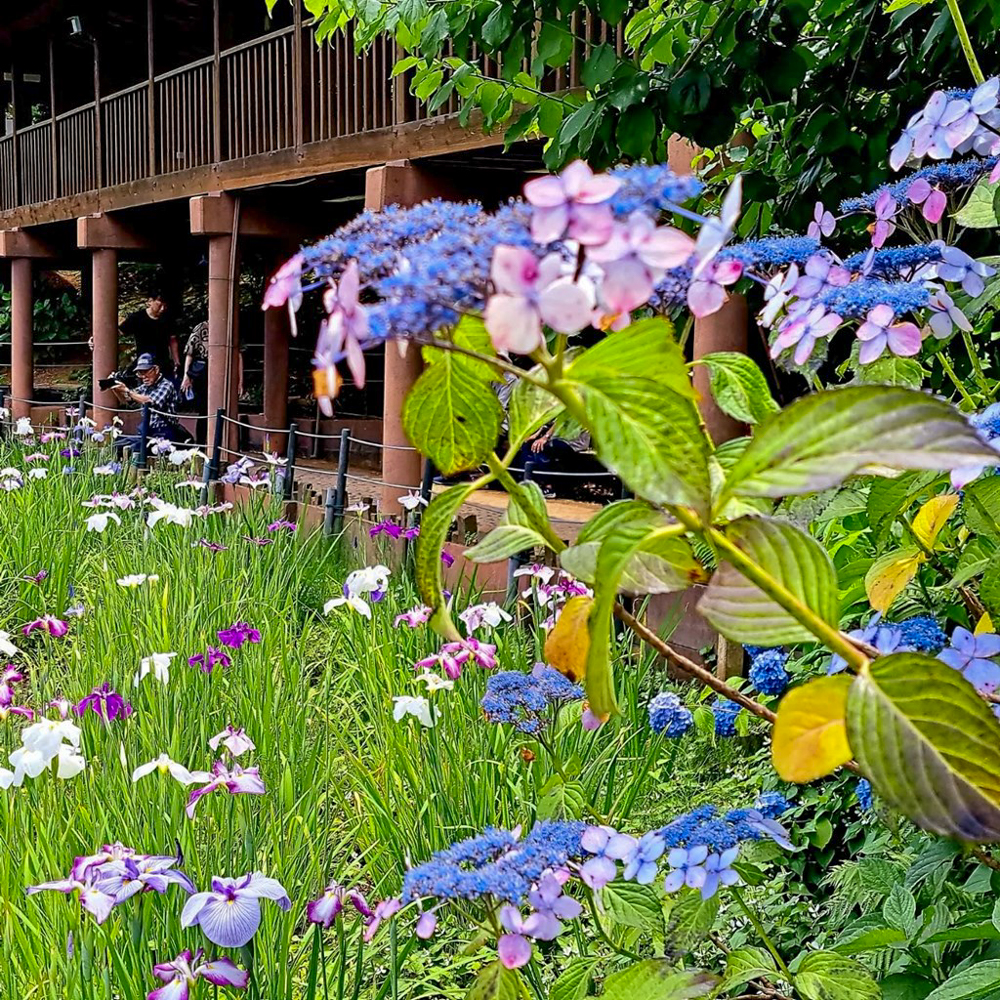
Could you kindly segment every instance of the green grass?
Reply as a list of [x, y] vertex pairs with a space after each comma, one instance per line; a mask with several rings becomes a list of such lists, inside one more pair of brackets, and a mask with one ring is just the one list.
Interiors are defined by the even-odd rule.
[[[0, 497], [0, 628], [17, 635], [28, 677], [15, 700], [39, 709], [61, 695], [74, 701], [107, 681], [134, 704], [132, 717], [105, 725], [90, 713], [80, 723], [87, 770], [66, 783], [49, 773], [0, 795], [0, 995], [12, 998], [139, 998], [155, 986], [150, 967], [187, 947], [217, 953], [197, 929], [180, 930], [183, 891], [143, 895], [118, 906], [102, 927], [59, 893], [24, 896], [25, 885], [66, 876], [74, 858], [117, 840], [148, 853], [183, 852], [184, 869], [200, 890], [216, 875], [238, 876], [259, 869], [283, 883], [294, 903], [288, 915], [265, 901], [261, 929], [237, 960], [252, 963], [251, 996], [265, 998], [462, 996], [474, 968], [492, 959], [489, 951], [461, 953], [470, 933], [451, 924], [433, 941], [416, 945], [405, 915], [396, 935], [386, 931], [360, 951], [353, 919], [319, 936], [305, 921], [305, 906], [332, 879], [360, 887], [374, 900], [398, 891], [404, 866], [486, 826], [531, 825], [553, 769], [545, 749], [507, 728], [486, 723], [479, 708], [487, 673], [469, 667], [452, 691], [433, 695], [441, 717], [432, 730], [390, 717], [394, 695], [424, 693], [414, 678], [413, 662], [437, 648], [429, 629], [393, 628], [394, 616], [419, 602], [405, 570], [394, 570], [390, 592], [369, 621], [344, 608], [324, 619], [319, 610], [355, 565], [337, 538], [278, 532], [273, 544], [258, 548], [241, 536], [262, 536], [280, 510], [259, 494], [245, 507], [195, 520], [190, 528], [163, 523], [148, 531], [142, 510], [123, 510], [103, 535], [83, 530], [90, 495], [130, 485], [90, 471], [107, 453], [79, 456], [74, 475], [63, 475], [56, 442], [48, 476]], [[694, 737], [673, 746], [650, 732], [644, 713], [647, 698], [664, 684], [661, 669], [650, 656], [621, 643], [618, 650], [622, 722], [590, 735], [579, 727], [579, 705], [563, 709], [550, 744], [565, 772], [585, 786], [591, 811], [633, 831], [719, 793], [704, 780], [712, 774], [729, 783], [733, 805], [750, 793], [751, 769], [728, 777], [733, 754]], [[164, 752], [192, 769], [208, 769], [214, 759], [206, 741], [229, 723], [244, 727], [257, 746], [239, 762], [259, 767], [268, 792], [262, 796], [206, 795], [193, 822], [184, 815], [187, 790], [156, 773], [132, 784], [132, 769]], [[187, 657], [217, 643], [215, 632], [241, 619], [260, 629], [263, 641], [234, 652], [232, 667], [207, 675], [187, 665]], [[495, 632], [502, 669], [525, 669], [541, 657], [542, 634], [525, 605], [518, 621]], [[60, 615], [79, 598], [87, 609], [65, 638], [20, 637], [20, 626], [45, 612]], [[187, 474], [167, 469], [147, 476], [144, 485], [170, 501], [193, 505], [198, 492], [172, 485]], [[132, 686], [139, 661], [153, 652], [177, 652], [167, 686], [150, 677]], [[0, 444], [0, 464], [28, 468], [22, 457], [36, 445]], [[0, 731], [3, 756], [19, 744], [20, 723], [12, 716]], [[158, 574], [160, 580], [127, 590], [115, 581], [133, 572]], [[192, 544], [203, 536], [228, 547], [218, 554]], [[42, 568], [50, 574], [40, 585], [23, 579]]]

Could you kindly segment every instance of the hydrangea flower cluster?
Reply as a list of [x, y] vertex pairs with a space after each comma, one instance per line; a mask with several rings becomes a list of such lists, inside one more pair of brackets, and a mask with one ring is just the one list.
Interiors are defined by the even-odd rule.
[[724, 737], [736, 736], [736, 719], [742, 710], [740, 705], [725, 698], [718, 697], [713, 700], [711, 707], [714, 717], [715, 732], [717, 736]]
[[863, 811], [870, 811], [873, 806], [873, 794], [870, 782], [866, 778], [859, 779], [855, 787], [855, 792], [859, 805]]
[[[990, 633], [974, 635], [962, 627], [956, 627], [953, 631], [949, 645], [938, 654], [938, 658], [962, 674], [982, 695], [993, 695], [1000, 687], [1000, 667], [995, 660], [1000, 654], [1000, 636]], [[995, 715], [1000, 719], [1000, 704], [992, 703], [991, 707]]]
[[[880, 611], [870, 618], [867, 624], [861, 628], [848, 632], [850, 638], [866, 643], [875, 647], [881, 655], [899, 652], [917, 651], [937, 654], [948, 641], [938, 622], [931, 616], [915, 616], [900, 622], [883, 621]], [[846, 668], [846, 662], [839, 655], [833, 654], [828, 665], [828, 674], [838, 673]]]
[[518, 671], [503, 671], [490, 676], [480, 705], [488, 721], [498, 724], [511, 724], [519, 731], [528, 735], [538, 735], [552, 720], [553, 714], [550, 710], [558, 708], [562, 702], [583, 699], [584, 690], [547, 664], [537, 663], [529, 675]]
[[751, 657], [751, 663], [748, 673], [748, 679], [755, 689], [762, 694], [774, 696], [780, 695], [788, 685], [790, 678], [786, 668], [788, 655], [780, 648], [766, 649], [752, 648], [747, 650]]
[[676, 694], [669, 692], [661, 692], [652, 698], [648, 706], [648, 710], [650, 725], [655, 734], [664, 734], [670, 738], [678, 738], [684, 735], [693, 725], [693, 715]]

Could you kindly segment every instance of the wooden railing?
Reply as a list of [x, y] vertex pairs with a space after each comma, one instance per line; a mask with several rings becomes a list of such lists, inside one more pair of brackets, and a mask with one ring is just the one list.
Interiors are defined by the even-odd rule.
[[[397, 53], [393, 40], [380, 36], [362, 53], [356, 53], [351, 25], [320, 47], [314, 41], [314, 24], [282, 29], [101, 98], [99, 121], [93, 102], [0, 139], [0, 211], [226, 162], [280, 151], [458, 112], [456, 96], [431, 113], [407, 92], [407, 78], [390, 78]], [[545, 89], [560, 90], [579, 85], [579, 70], [590, 46], [604, 40], [622, 46], [621, 31], [588, 21], [575, 27], [579, 40], [570, 69], [548, 74]], [[499, 76], [499, 66], [484, 57], [481, 62], [484, 75]]]

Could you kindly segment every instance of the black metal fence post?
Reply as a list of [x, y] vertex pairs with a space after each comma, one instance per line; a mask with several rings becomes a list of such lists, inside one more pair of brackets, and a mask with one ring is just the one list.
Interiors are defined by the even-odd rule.
[[336, 491], [334, 487], [328, 487], [325, 492], [324, 515], [324, 524], [323, 531], [325, 536], [333, 535], [336, 510]]
[[429, 457], [424, 463], [423, 474], [420, 492], [420, 497], [424, 500], [425, 504], [429, 503], [431, 495], [435, 468]]
[[297, 443], [297, 424], [293, 422], [289, 425], [285, 467], [283, 481], [283, 498], [286, 502], [291, 501], [293, 493], [295, 459]]
[[212, 451], [209, 459], [204, 466], [204, 475], [200, 501], [202, 506], [207, 505], [210, 486], [219, 476], [224, 425], [225, 409], [218, 407], [215, 420]]
[[342, 525], [347, 497], [347, 471], [349, 466], [350, 444], [350, 433], [348, 427], [341, 430], [338, 458], [338, 466], [334, 506], [334, 516], [337, 522], [338, 531]]

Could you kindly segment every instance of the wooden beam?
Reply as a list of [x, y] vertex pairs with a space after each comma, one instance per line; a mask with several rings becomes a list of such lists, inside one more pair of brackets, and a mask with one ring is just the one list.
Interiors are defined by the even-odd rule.
[[82, 249], [150, 249], [157, 245], [154, 241], [137, 233], [113, 214], [98, 213], [77, 219], [77, 246]]
[[[231, 235], [234, 216], [234, 198], [225, 193], [215, 193], [190, 198], [190, 219], [192, 235], [203, 236]], [[305, 234], [306, 226], [284, 216], [276, 217], [259, 208], [244, 203], [239, 214], [239, 236], [282, 239], [286, 241], [293, 240], [298, 230]]]
[[456, 116], [447, 116], [308, 144], [298, 151], [292, 149], [229, 161], [218, 165], [191, 169], [41, 204], [23, 207], [0, 214], [0, 227], [9, 228], [38, 225], [74, 219], [97, 212], [105, 212], [227, 190], [234, 190], [383, 164], [389, 161], [405, 159], [417, 161], [421, 158], [498, 146], [503, 144], [503, 131], [483, 134], [474, 116], [468, 127], [460, 125]]
[[50, 258], [58, 255], [52, 246], [35, 235], [23, 229], [0, 230], [0, 258]]

